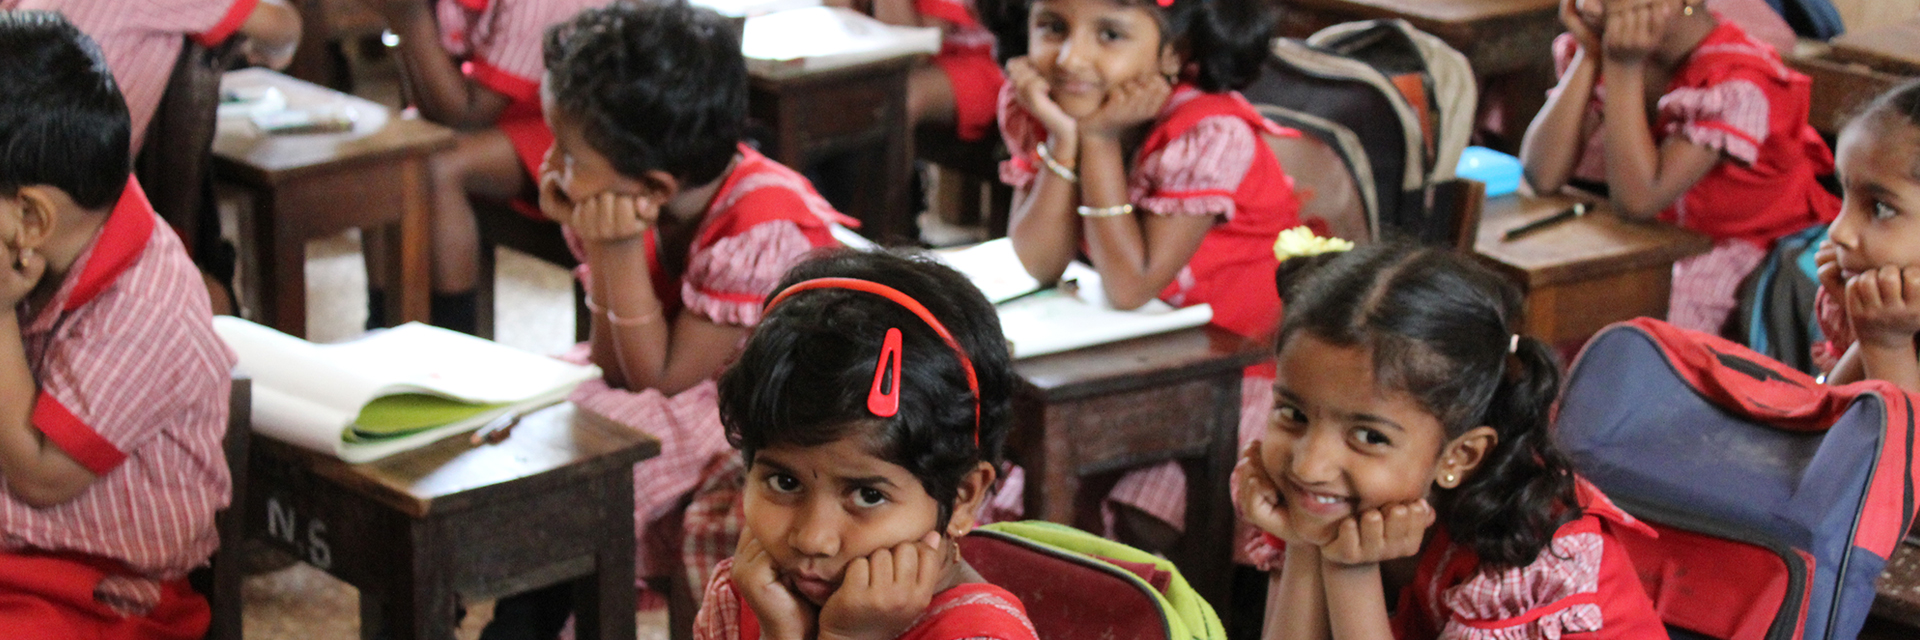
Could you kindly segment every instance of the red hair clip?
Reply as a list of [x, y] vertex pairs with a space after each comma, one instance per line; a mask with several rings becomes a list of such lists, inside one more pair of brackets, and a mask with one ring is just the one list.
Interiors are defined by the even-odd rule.
[[[883, 284], [855, 278], [839, 277], [826, 277], [799, 282], [773, 296], [765, 306], [765, 311], [770, 311], [781, 302], [799, 292], [817, 289], [843, 289], [864, 292], [884, 297], [904, 307], [925, 322], [954, 353], [961, 366], [972, 395], [975, 412], [974, 444], [979, 447], [980, 401], [980, 389], [975, 369], [965, 351], [949, 331], [919, 302], [903, 292]], [[889, 328], [876, 363], [875, 380], [868, 397], [868, 409], [877, 416], [890, 417], [896, 414], [902, 381], [900, 371], [903, 352], [900, 329]], [[892, 388], [883, 392], [882, 378], [889, 367], [892, 372]], [[893, 366], [888, 367], [889, 355]]]
[[1156, 0], [1157, 5], [1162, 8], [1168, 8], [1173, 4], [1175, 0]]

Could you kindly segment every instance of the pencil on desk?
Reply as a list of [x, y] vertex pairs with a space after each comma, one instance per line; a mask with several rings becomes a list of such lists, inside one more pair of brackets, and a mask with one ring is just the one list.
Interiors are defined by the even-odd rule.
[[1583, 202], [1577, 202], [1566, 209], [1554, 214], [1513, 228], [1506, 231], [1503, 236], [1503, 240], [1511, 241], [1523, 236], [1585, 215], [1589, 206]]

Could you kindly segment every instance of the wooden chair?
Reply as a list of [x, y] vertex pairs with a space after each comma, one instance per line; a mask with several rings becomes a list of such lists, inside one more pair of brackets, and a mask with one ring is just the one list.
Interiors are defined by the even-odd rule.
[[184, 44], [149, 126], [139, 155], [135, 159], [135, 172], [155, 210], [175, 229], [197, 262], [205, 266], [209, 248], [219, 240], [219, 227], [209, 194], [212, 180], [212, 148], [217, 122], [221, 75], [238, 58], [233, 45], [209, 49], [184, 36]]
[[917, 158], [938, 166], [964, 179], [971, 192], [979, 192], [984, 184], [989, 195], [984, 208], [984, 221], [990, 238], [1004, 237], [1007, 233], [1013, 189], [999, 180], [998, 165], [1006, 154], [997, 133], [970, 143], [955, 139], [951, 125], [918, 127], [915, 132], [915, 154]]
[[1375, 240], [1367, 204], [1354, 175], [1340, 155], [1330, 146], [1309, 134], [1292, 137], [1265, 136], [1268, 146], [1276, 156], [1285, 172], [1293, 178], [1295, 191], [1301, 203], [1299, 217], [1304, 222], [1317, 218], [1323, 220], [1333, 235], [1362, 245]]
[[1840, 129], [1860, 107], [1877, 95], [1907, 79], [1902, 76], [1873, 69], [1862, 64], [1846, 62], [1820, 57], [1789, 56], [1785, 61], [1794, 69], [1812, 78], [1812, 100], [1808, 120], [1821, 134], [1830, 138], [1837, 136]]
[[[477, 300], [477, 334], [492, 340], [495, 331], [496, 263], [496, 247], [506, 246], [563, 268], [571, 269], [579, 264], [566, 244], [559, 224], [545, 220], [535, 220], [522, 214], [511, 205], [475, 202], [474, 210], [480, 233], [480, 250], [478, 263]], [[573, 280], [576, 340], [586, 340], [591, 332], [590, 314], [585, 306], [586, 292], [577, 279]]]
[[223, 448], [232, 481], [232, 500], [229, 507], [216, 513], [216, 523], [220, 544], [207, 567], [196, 570], [189, 575], [189, 580], [211, 603], [212, 621], [205, 637], [209, 640], [242, 640], [242, 584], [245, 566], [245, 515], [248, 461], [251, 436], [251, 380], [237, 373], [232, 382], [227, 432], [223, 440]]

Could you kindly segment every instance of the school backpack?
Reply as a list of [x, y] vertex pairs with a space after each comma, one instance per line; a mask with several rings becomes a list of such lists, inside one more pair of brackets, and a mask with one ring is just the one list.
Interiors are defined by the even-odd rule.
[[1829, 387], [1796, 370], [1719, 337], [1642, 318], [1603, 328], [1578, 355], [1556, 409], [1556, 438], [1580, 472], [1629, 513], [1653, 525], [1659, 538], [1628, 534], [1621, 537], [1655, 605], [1675, 638], [1842, 640], [1857, 636], [1875, 596], [1875, 581], [1912, 522], [1915, 510], [1912, 453], [1914, 430], [1912, 397], [1882, 380]]
[[1823, 342], [1825, 337], [1814, 316], [1815, 298], [1819, 288], [1815, 255], [1821, 242], [1826, 238], [1827, 225], [1817, 225], [1778, 239], [1764, 261], [1744, 278], [1736, 292], [1736, 308], [1728, 320], [1727, 337], [1760, 353], [1808, 374], [1820, 374], [1812, 355], [1813, 345]]
[[1451, 244], [1455, 233], [1448, 221], [1432, 215], [1433, 186], [1451, 179], [1471, 132], [1477, 97], [1476, 85], [1466, 58], [1437, 38], [1395, 18], [1332, 25], [1302, 40], [1283, 38], [1274, 40], [1259, 77], [1241, 92], [1265, 116], [1284, 126], [1297, 129], [1333, 148], [1359, 187], [1369, 239], [1404, 237], [1437, 244]]
[[1019, 521], [986, 524], [960, 539], [960, 553], [988, 582], [1007, 590], [1022, 600], [1038, 636], [1050, 640], [1224, 640], [1226, 634], [1216, 613], [1166, 559], [1055, 522]]

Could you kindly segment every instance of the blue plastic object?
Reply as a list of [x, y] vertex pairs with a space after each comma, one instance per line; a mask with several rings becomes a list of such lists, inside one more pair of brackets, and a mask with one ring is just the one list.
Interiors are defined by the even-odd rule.
[[1456, 176], [1472, 179], [1486, 184], [1486, 196], [1491, 197], [1507, 194], [1518, 190], [1522, 176], [1522, 165], [1516, 157], [1483, 147], [1469, 146], [1463, 152], [1456, 169]]

